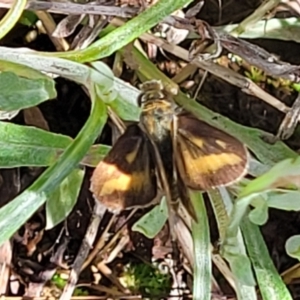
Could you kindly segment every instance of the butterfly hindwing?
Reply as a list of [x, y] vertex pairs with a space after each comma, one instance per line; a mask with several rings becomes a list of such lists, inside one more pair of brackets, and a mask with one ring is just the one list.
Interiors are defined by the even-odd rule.
[[91, 190], [95, 198], [110, 210], [114, 212], [135, 207], [146, 206], [152, 202], [156, 195], [157, 191], [157, 185], [155, 173], [155, 166], [151, 151], [151, 146], [145, 134], [138, 125], [132, 125], [127, 128], [125, 132], [116, 142], [106, 157], [98, 165], [95, 170], [91, 179]]

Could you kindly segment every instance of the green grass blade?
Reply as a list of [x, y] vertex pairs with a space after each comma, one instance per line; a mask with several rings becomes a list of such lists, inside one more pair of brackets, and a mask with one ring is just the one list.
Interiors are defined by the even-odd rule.
[[[55, 86], [55, 83], [53, 79], [47, 75], [44, 74], [36, 70], [32, 64], [27, 66], [23, 64], [6, 60], [0, 60], [0, 71], [5, 72], [11, 72], [17, 74], [18, 76], [30, 79], [34, 79], [34, 80], [38, 79], [42, 79], [52, 81]], [[6, 49], [11, 49], [13, 52], [13, 49], [4, 47]]]
[[213, 209], [217, 224], [219, 233], [219, 238], [221, 242], [224, 241], [225, 237], [226, 229], [228, 225], [229, 221], [229, 217], [227, 213], [225, 205], [223, 200], [222, 195], [219, 190], [220, 189], [214, 189], [210, 191], [209, 191], [208, 195]]
[[[257, 22], [250, 27], [244, 32], [238, 35], [240, 38], [251, 39], [256, 39], [260, 38], [263, 39], [272, 39], [284, 41], [293, 41], [299, 43], [300, 41], [299, 28], [300, 30], [300, 18], [291, 17], [289, 18], [273, 18], [266, 20], [262, 20]], [[239, 25], [237, 24], [232, 24], [228, 25], [216, 27], [216, 31], [221, 31], [230, 32]]]
[[[246, 254], [246, 248], [239, 229], [238, 226], [235, 231], [235, 235], [228, 236], [228, 231], [226, 231], [226, 239], [221, 241], [221, 253], [224, 258], [228, 261], [231, 269], [233, 273], [236, 287], [237, 298], [244, 300], [252, 300], [257, 299], [256, 292], [254, 287], [255, 283], [252, 273], [250, 262]], [[231, 214], [234, 207], [233, 204], [232, 199], [226, 188], [219, 188], [219, 196], [221, 196], [223, 200], [224, 206], [226, 209], [227, 215]]]
[[79, 194], [83, 180], [85, 172], [83, 169], [75, 168], [62, 182], [51, 194], [46, 203], [46, 224], [45, 229], [48, 230], [53, 228], [67, 217], [74, 207], [77, 201], [77, 198]]
[[200, 192], [190, 191], [190, 196], [191, 200], [196, 212], [198, 221], [197, 223], [193, 221], [192, 226], [192, 232], [194, 247], [194, 272], [193, 295], [193, 299], [202, 300], [211, 300], [211, 280], [212, 274], [211, 259], [210, 238], [209, 227], [206, 209], [204, 202], [203, 196]]
[[292, 298], [285, 284], [282, 280], [275, 267], [270, 257], [262, 236], [259, 227], [250, 222], [248, 218], [244, 218], [241, 223], [241, 227], [246, 246], [247, 246], [247, 251], [251, 260], [254, 269], [261, 294], [264, 300], [291, 300]]
[[[64, 151], [73, 141], [73, 139], [67, 136], [46, 131], [30, 126], [23, 126], [0, 121], [0, 168], [10, 168], [26, 166], [35, 167], [42, 167], [52, 165]], [[80, 164], [94, 167], [100, 162], [112, 147], [104, 145], [93, 145], [89, 150], [82, 160]]]
[[[47, 131], [37, 128], [29, 126], [23, 126], [0, 121], [0, 168], [11, 168], [28, 166], [29, 167], [44, 167], [49, 166], [54, 163], [58, 158], [73, 141], [73, 139], [67, 136]], [[81, 161], [81, 164], [86, 166], [95, 167], [104, 157], [112, 147], [104, 145], [93, 145]]]
[[[44, 204], [47, 199], [64, 178], [66, 178], [70, 173], [78, 164], [84, 156], [96, 138], [101, 132], [106, 121], [107, 117], [105, 104], [99, 99], [97, 97], [93, 103], [90, 117], [74, 141], [65, 151], [55, 164], [50, 167], [27, 189], [8, 204], [0, 209], [0, 245], [12, 236], [40, 206]], [[10, 221], [14, 219], [14, 223]]]
[[288, 186], [293, 184], [297, 187], [299, 186], [300, 170], [300, 156], [293, 159], [285, 159], [278, 163], [265, 173], [250, 182], [240, 193], [239, 197], [243, 197], [248, 196], [255, 193], [260, 193], [269, 189], [275, 188], [278, 186], [285, 187], [283, 186]]
[[26, 0], [14, 0], [11, 7], [9, 10], [1, 20], [0, 23], [0, 40], [13, 28], [20, 18], [26, 6], [27, 2]]
[[43, 54], [74, 60], [78, 62], [88, 62], [101, 59], [102, 58], [107, 57], [128, 44], [145, 32], [153, 27], [173, 12], [187, 5], [193, 1], [191, 0], [159, 0], [159, 1], [122, 26], [116, 29], [99, 40], [86, 49], [66, 52], [46, 53], [41, 53]]
[[132, 231], [136, 231], [141, 233], [150, 239], [154, 238], [162, 229], [168, 219], [168, 208], [167, 204], [166, 199], [167, 198], [163, 197], [158, 205], [157, 205], [147, 213], [140, 218], [132, 227]]
[[0, 145], [1, 149], [0, 154], [0, 168], [9, 168], [23, 166], [45, 166], [50, 163], [54, 163], [58, 156], [58, 151], [63, 151], [72, 142], [72, 138], [58, 134], [47, 132], [47, 131], [29, 126], [23, 126], [5, 122], [0, 122]]
[[33, 79], [21, 77], [16, 74], [12, 72], [2, 72], [0, 75], [0, 88], [1, 92], [0, 97], [0, 109], [2, 110], [9, 111], [27, 108], [37, 105], [49, 99], [52, 99], [56, 97], [55, 83], [54, 80], [48, 77], [43, 78]]

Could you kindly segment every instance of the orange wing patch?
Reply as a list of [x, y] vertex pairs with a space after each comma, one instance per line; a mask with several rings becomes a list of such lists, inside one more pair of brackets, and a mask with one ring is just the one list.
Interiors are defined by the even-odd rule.
[[143, 181], [148, 180], [149, 180], [149, 178], [145, 178], [145, 174], [141, 172], [137, 172], [130, 174], [126, 174], [119, 170], [116, 169], [118, 168], [114, 165], [106, 165], [106, 170], [112, 169], [114, 170], [112, 178], [103, 183], [100, 193], [98, 194], [100, 198], [101, 197], [112, 194], [116, 192], [122, 192], [135, 191], [139, 193], [143, 188]]
[[94, 171], [91, 181], [91, 186], [90, 188], [93, 193], [95, 198], [112, 211], [120, 211], [124, 209], [141, 206], [146, 206], [154, 200], [157, 192], [157, 185], [155, 173], [155, 167], [151, 152], [151, 146], [144, 133], [137, 125], [132, 125], [127, 128], [125, 132], [117, 141], [114, 146], [105, 158], [98, 165]]
[[228, 185], [238, 180], [246, 174], [248, 165], [248, 154], [246, 148], [240, 141], [224, 132], [219, 130], [196, 118], [192, 115], [188, 113], [182, 113], [178, 118], [178, 127], [177, 142], [178, 152], [176, 156], [179, 171], [186, 185], [194, 189], [206, 190], [218, 186]]

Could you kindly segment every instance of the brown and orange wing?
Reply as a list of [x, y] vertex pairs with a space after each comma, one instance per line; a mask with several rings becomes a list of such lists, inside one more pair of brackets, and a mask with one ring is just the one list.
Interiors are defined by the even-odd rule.
[[207, 190], [219, 186], [225, 186], [239, 180], [247, 173], [248, 165], [248, 153], [244, 144], [234, 137], [218, 129], [211, 126], [185, 111], [177, 116], [177, 123], [178, 127], [177, 132], [177, 151], [176, 160], [179, 171], [183, 180], [188, 187], [199, 190]]
[[125, 132], [116, 142], [108, 154], [98, 165], [94, 171], [91, 180], [91, 185], [90, 189], [97, 200], [107, 207], [110, 211], [117, 212], [126, 209], [149, 205], [155, 197], [157, 193], [157, 184], [155, 172], [155, 166], [151, 150], [151, 146], [145, 134], [138, 125], [132, 125], [127, 128]]

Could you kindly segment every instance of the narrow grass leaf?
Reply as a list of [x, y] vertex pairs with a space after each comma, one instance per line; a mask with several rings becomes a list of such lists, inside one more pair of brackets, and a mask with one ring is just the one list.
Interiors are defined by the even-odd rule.
[[[233, 211], [232, 211], [230, 223], [227, 230], [227, 236], [230, 237], [235, 236], [240, 222], [245, 214], [249, 205], [253, 202], [255, 205], [255, 198], [258, 196], [262, 197], [264, 191], [269, 192], [271, 188], [275, 189], [278, 186], [287, 186], [291, 185], [294, 188], [299, 186], [300, 172], [300, 157], [283, 160], [278, 163], [267, 172], [259, 177], [253, 180], [244, 188], [242, 190], [239, 195], [239, 199], [235, 201]], [[274, 198], [273, 207], [275, 204], [279, 208], [285, 209], [285, 200], [289, 200], [286, 203], [286, 210], [290, 209], [292, 205], [296, 206], [295, 202], [291, 199], [298, 199], [298, 190], [282, 190], [282, 194], [277, 192], [277, 196], [273, 190], [272, 194]], [[266, 212], [264, 207], [260, 207], [262, 208], [260, 220], [255, 219], [259, 215], [255, 215], [259, 213], [254, 211], [254, 221], [260, 223], [263, 219]], [[272, 196], [270, 196], [267, 201], [268, 207], [272, 205]], [[253, 212], [252, 217], [253, 219]]]
[[[116, 29], [100, 39], [86, 49], [66, 52], [51, 53], [52, 56], [65, 58], [79, 62], [88, 62], [98, 60], [102, 58], [107, 57], [125, 46], [156, 25], [172, 13], [177, 10], [187, 6], [193, 0], [164, 0], [162, 1], [158, 1], [134, 18], [128, 21], [122, 26]], [[42, 53], [45, 55], [49, 55], [49, 53]]]
[[212, 276], [211, 255], [210, 240], [209, 227], [206, 208], [205, 206], [203, 197], [201, 193], [190, 190], [190, 197], [193, 205], [195, 209], [196, 215], [198, 222], [192, 221], [192, 234], [194, 246], [194, 270], [193, 293], [193, 299], [202, 300], [211, 300], [211, 284]]
[[[267, 39], [275, 39], [283, 41], [294, 41], [298, 43], [300, 42], [299, 27], [300, 29], [300, 19], [295, 17], [290, 18], [273, 18], [266, 20], [262, 20], [257, 22], [250, 27], [246, 28], [248, 29], [239, 35], [239, 37], [247, 39], [256, 39], [260, 38]], [[220, 26], [216, 28], [217, 31], [230, 32], [239, 25], [235, 24], [231, 24], [224, 26]]]
[[226, 228], [227, 228], [229, 221], [229, 217], [227, 213], [226, 209], [222, 196], [219, 189], [216, 189], [209, 191], [208, 195], [213, 209], [217, 224], [219, 233], [219, 237], [220, 241], [224, 241], [225, 237]]
[[[32, 61], [31, 59], [31, 63], [25, 64], [23, 64], [23, 59], [27, 60], [26, 59], [25, 57], [19, 57], [15, 62], [12, 58], [12, 62], [10, 59], [8, 60], [5, 59], [5, 50], [1, 49], [1, 53], [0, 56], [4, 60], [0, 59], [0, 71], [5, 72], [10, 72], [16, 74], [17, 76], [29, 79], [39, 79], [50, 80], [51, 82], [55, 82], [48, 76], [41, 72], [41, 71], [45, 71], [45, 69], [38, 69], [36, 68], [36, 64], [32, 64], [33, 59]], [[23, 50], [16, 48], [18, 49], [4, 47], [4, 49], [10, 49], [12, 54], [16, 51], [18, 52]], [[29, 51], [33, 56], [33, 58], [38, 55], [32, 53], [36, 53], [30, 50]]]
[[300, 155], [299, 157], [286, 159], [278, 163], [267, 172], [266, 173], [251, 181], [240, 193], [240, 197], [244, 197], [252, 194], [267, 190], [268, 189], [293, 185], [300, 188]]
[[8, 168], [24, 166], [45, 166], [55, 162], [58, 157], [58, 153], [63, 151], [66, 147], [70, 145], [73, 140], [69, 137], [52, 133], [44, 130], [29, 126], [22, 126], [10, 123], [0, 122], [0, 167], [4, 168]]
[[30, 107], [35, 106], [49, 99], [52, 99], [56, 97], [55, 83], [52, 79], [48, 77], [36, 79], [31, 79], [20, 77], [14, 73], [10, 72], [2, 72], [0, 75], [0, 88], [1, 92], [0, 97], [0, 109], [5, 111], [9, 111], [22, 109]]
[[[223, 200], [227, 213], [230, 217], [230, 223], [227, 228], [225, 238], [222, 242], [220, 251], [222, 256], [227, 260], [232, 271], [235, 283], [237, 296], [238, 299], [246, 300], [250, 300], [257, 299], [255, 288], [255, 281], [252, 272], [251, 266], [248, 259], [246, 255], [246, 248], [240, 231], [238, 225], [240, 224], [232, 222], [232, 216], [234, 213], [235, 207], [232, 200], [231, 196], [228, 192], [226, 188], [222, 187], [224, 188], [219, 188], [220, 194], [222, 196]], [[244, 266], [241, 270], [243, 274], [239, 274], [239, 265], [244, 262], [245, 262]]]
[[285, 284], [282, 280], [275, 267], [269, 254], [263, 238], [260, 231], [258, 227], [249, 221], [246, 216], [241, 223], [241, 228], [243, 236], [247, 249], [248, 254], [251, 260], [262, 297], [265, 300], [291, 300], [292, 298]]
[[168, 218], [168, 209], [165, 197], [164, 196], [159, 205], [156, 205], [153, 209], [143, 216], [132, 226], [132, 230], [135, 231], [142, 233], [142, 234], [151, 239], [153, 238], [160, 232]]
[[248, 257], [246, 255], [240, 254], [236, 254], [230, 258], [230, 265], [231, 269], [235, 276], [237, 278], [241, 285], [248, 286], [255, 286], [255, 282], [251, 269], [251, 264]]
[[96, 167], [101, 160], [106, 156], [111, 148], [111, 146], [103, 145], [93, 145], [89, 150], [82, 160], [81, 159], [81, 164], [87, 166], [92, 167]]
[[84, 170], [76, 168], [71, 172], [53, 192], [46, 202], [46, 230], [51, 229], [64, 220], [69, 214], [72, 210], [77, 200], [80, 190], [84, 176]]
[[284, 210], [289, 211], [300, 211], [300, 200], [299, 202], [300, 196], [300, 191], [298, 190], [277, 190], [275, 191], [270, 191], [267, 195], [267, 203], [268, 207]]
[[118, 96], [115, 100], [110, 103], [109, 104], [109, 105], [112, 109], [122, 120], [129, 121], [139, 121], [139, 117], [140, 115], [141, 109], [135, 105], [130, 103], [126, 101], [122, 95], [118, 95]]
[[[67, 136], [50, 132], [37, 128], [29, 126], [22, 126], [10, 123], [0, 122], [0, 168], [10, 168], [26, 166], [37, 167], [49, 166], [54, 163], [67, 147], [72, 143], [73, 139]], [[95, 145], [90, 148], [88, 152], [82, 160], [81, 164], [94, 167], [105, 157], [111, 147], [104, 145]]]

